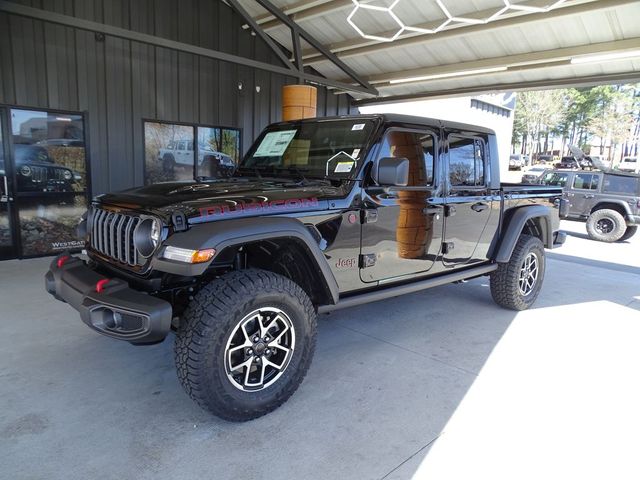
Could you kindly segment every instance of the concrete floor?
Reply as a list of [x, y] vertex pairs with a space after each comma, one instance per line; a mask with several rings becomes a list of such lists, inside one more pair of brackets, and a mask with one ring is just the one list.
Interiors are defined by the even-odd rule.
[[640, 396], [636, 388], [640, 362], [640, 235], [625, 244], [607, 245], [585, 239], [583, 224], [563, 224], [572, 234], [563, 248], [550, 253], [545, 286], [534, 309], [520, 314], [498, 308], [491, 299], [486, 279], [434, 289], [320, 317], [318, 350], [305, 382], [288, 403], [270, 415], [246, 424], [231, 424], [205, 414], [183, 392], [174, 373], [171, 338], [158, 346], [138, 347], [104, 338], [86, 328], [70, 308], [44, 293], [42, 277], [49, 259], [0, 262], [0, 479], [135, 479], [158, 478], [272, 479], [547, 478], [636, 478], [640, 470], [636, 453]]

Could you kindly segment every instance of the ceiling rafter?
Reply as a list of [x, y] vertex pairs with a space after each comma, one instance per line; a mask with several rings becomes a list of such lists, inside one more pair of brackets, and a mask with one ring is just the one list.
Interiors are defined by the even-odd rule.
[[[459, 63], [433, 66], [409, 70], [404, 70], [369, 76], [368, 81], [382, 89], [382, 84], [388, 84], [399, 79], [417, 78], [440, 75], [445, 76], [462, 76], [467, 72], [471, 73], [486, 69], [486, 74], [496, 74], [490, 69], [505, 68], [504, 72], [511, 72], [528, 68], [539, 68], [563, 66], [569, 65], [572, 58], [583, 56], [636, 51], [640, 50], [640, 37], [623, 40], [555, 49], [491, 58]], [[412, 82], [408, 81], [402, 83], [425, 83], [430, 80], [420, 81]], [[483, 73], [474, 73], [475, 77]]]
[[447, 98], [479, 94], [502, 93], [506, 91], [519, 91], [552, 89], [609, 84], [618, 84], [640, 81], [640, 75], [637, 71], [620, 73], [556, 79], [549, 79], [518, 82], [493, 83], [489, 85], [483, 85], [468, 87], [459, 87], [448, 90], [427, 91], [403, 95], [397, 95], [367, 99], [356, 100], [353, 105], [360, 106], [375, 104], [379, 105], [406, 102], [425, 99]]

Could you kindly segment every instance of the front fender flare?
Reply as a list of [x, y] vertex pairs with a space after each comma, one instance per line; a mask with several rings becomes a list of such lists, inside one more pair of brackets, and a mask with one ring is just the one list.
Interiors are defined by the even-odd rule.
[[[317, 241], [305, 225], [297, 219], [289, 217], [253, 217], [210, 222], [194, 225], [188, 231], [176, 233], [167, 239], [162, 245], [195, 250], [214, 248], [218, 253], [229, 247], [237, 246], [263, 240], [289, 238], [300, 241], [305, 247], [316, 265], [317, 272], [322, 278], [334, 304], [339, 300], [339, 290], [337, 282], [323, 253], [319, 246]], [[153, 258], [153, 268], [165, 272], [188, 276], [198, 276], [205, 272], [215, 258], [206, 263], [190, 265], [157, 257]]]

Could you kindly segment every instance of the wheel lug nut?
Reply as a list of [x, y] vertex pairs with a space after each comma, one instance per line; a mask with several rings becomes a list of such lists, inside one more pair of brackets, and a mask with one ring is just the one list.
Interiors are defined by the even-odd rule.
[[266, 349], [265, 352], [265, 354], [270, 355], [271, 353], [272, 352], [268, 349]]
[[252, 349], [248, 349], [247, 352], [247, 354], [251, 355], [253, 354], [253, 350]]
[[255, 357], [255, 362], [258, 363], [260, 362], [260, 357]]
[[260, 340], [259, 336], [255, 336], [253, 340], [255, 341], [253, 342], [258, 342]]

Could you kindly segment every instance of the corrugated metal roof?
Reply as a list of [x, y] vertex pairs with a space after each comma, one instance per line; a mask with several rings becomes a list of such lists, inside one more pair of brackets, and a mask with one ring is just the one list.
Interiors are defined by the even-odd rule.
[[[618, 81], [623, 78], [640, 80], [640, 57], [572, 65], [571, 58], [640, 50], [640, 1], [618, 0], [568, 0], [545, 12], [537, 12], [509, 10], [496, 20], [475, 25], [452, 21], [438, 33], [422, 34], [406, 31], [394, 42], [381, 42], [365, 39], [348, 23], [347, 18], [355, 7], [353, 2], [342, 0], [271, 0], [273, 4], [288, 13], [303, 29], [333, 51], [358, 74], [374, 83], [384, 97], [419, 94], [432, 96], [459, 90], [479, 89], [496, 90], [502, 85], [515, 88], [547, 80], [555, 85], [576, 83], [580, 78], [588, 77], [595, 82]], [[436, 27], [447, 20], [447, 16], [434, 0], [399, 0], [392, 10], [406, 27]], [[474, 0], [466, 1], [442, 0], [450, 15], [474, 19], [485, 19], [506, 6], [504, 0]], [[264, 25], [268, 34], [288, 49], [293, 50], [291, 36], [287, 27], [270, 22], [266, 11], [253, 0], [240, 0], [252, 17]], [[389, 13], [370, 10], [360, 10], [355, 20], [362, 31], [369, 35], [389, 36], [395, 21], [390, 21]], [[306, 63], [328, 78], [348, 82], [348, 77], [335, 65], [311, 51], [305, 51]], [[556, 3], [551, 0], [511, 1], [517, 7], [548, 6]], [[388, 80], [402, 78], [406, 74], [430, 77], [420, 81], [392, 84]], [[389, 0], [363, 0], [367, 5], [390, 6]], [[450, 78], [436, 78], [441, 68]], [[473, 67], [480, 60], [482, 72], [473, 73], [480, 67]], [[420, 69], [427, 69], [423, 75], [418, 75]], [[532, 60], [529, 56], [537, 52], [537, 57]]]

